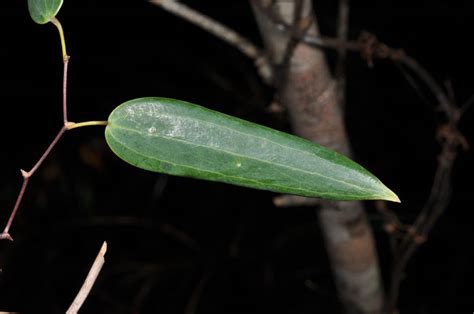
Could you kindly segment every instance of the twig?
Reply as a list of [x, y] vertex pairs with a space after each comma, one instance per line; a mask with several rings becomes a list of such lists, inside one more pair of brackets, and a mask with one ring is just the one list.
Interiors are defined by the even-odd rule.
[[432, 108], [433, 103], [429, 100], [427, 96], [422, 89], [419, 82], [416, 79], [408, 70], [400, 64], [399, 63], [395, 63], [395, 64], [404, 77], [408, 83], [414, 90], [423, 103], [428, 107], [426, 108]]
[[[449, 203], [451, 195], [451, 181], [453, 165], [458, 153], [459, 147], [467, 149], [468, 145], [465, 139], [456, 127], [462, 114], [454, 102], [448, 101], [447, 107], [441, 106], [449, 122], [439, 127], [437, 137], [442, 147], [441, 152], [438, 157], [438, 163], [430, 194], [425, 204], [412, 226], [409, 227], [400, 241], [395, 242], [394, 259], [391, 282], [388, 294], [386, 309], [389, 314], [395, 310], [400, 288], [406, 266], [418, 247], [427, 240], [428, 235], [441, 215], [446, 209]], [[449, 97], [446, 93], [441, 99], [454, 100], [454, 96]], [[385, 214], [385, 220], [390, 222], [390, 217]], [[392, 235], [390, 235], [391, 241], [396, 241]]]
[[248, 39], [242, 36], [235, 31], [215, 20], [197, 11], [192, 9], [185, 5], [174, 0], [150, 0], [150, 3], [161, 7], [166, 10], [203, 29], [233, 46], [239, 50], [254, 61], [260, 75], [265, 82], [272, 82], [272, 67], [261, 50]]
[[431, 74], [414, 59], [411, 57], [403, 53], [398, 54], [398, 56], [393, 56], [395, 50], [391, 49], [391, 58], [392, 60], [401, 62], [404, 65], [408, 67], [413, 71], [417, 73], [418, 77], [422, 80], [431, 91], [438, 101], [440, 107], [448, 117], [450, 120], [454, 119], [458, 120], [453, 115], [455, 112], [452, 107], [449, 98], [446, 94], [442, 87], [438, 84]]
[[76, 314], [79, 310], [87, 297], [95, 282], [102, 268], [105, 261], [104, 256], [107, 250], [107, 243], [104, 241], [100, 250], [82, 286], [73, 302], [66, 312], [66, 314]]
[[0, 240], [6, 239], [12, 241], [14, 240], [9, 233], [9, 231], [21, 203], [30, 179], [48, 156], [57, 143], [68, 128], [67, 111], [67, 83], [68, 69], [69, 57], [66, 51], [66, 47], [63, 29], [60, 22], [55, 17], [50, 21], [57, 27], [60, 37], [63, 60], [63, 83], [62, 87], [63, 95], [63, 125], [59, 132], [43, 154], [30, 171], [21, 170], [23, 181], [22, 185], [13, 209], [11, 213], [8, 221], [3, 231], [0, 235]]
[[369, 65], [373, 65], [373, 58], [389, 59], [400, 63], [414, 71], [430, 90], [436, 98], [441, 108], [449, 118], [457, 118], [449, 116], [453, 113], [450, 106], [450, 102], [445, 92], [428, 71], [423, 67], [414, 59], [406, 54], [402, 49], [394, 49], [378, 41], [374, 35], [367, 33], [363, 33], [358, 41], [349, 41], [319, 36], [317, 37], [306, 33], [294, 26], [286, 23], [269, 8], [262, 5], [258, 0], [250, 0], [265, 13], [274, 24], [277, 29], [290, 35], [308, 45], [320, 48], [329, 48], [338, 50], [357, 51], [366, 59]]
[[196, 240], [190, 235], [176, 227], [172, 225], [167, 223], [164, 223], [159, 226], [160, 231], [169, 236], [170, 236], [174, 238], [182, 244], [193, 250], [198, 251], [200, 250], [200, 247], [198, 241]]
[[472, 106], [474, 103], [474, 94], [470, 96], [467, 101], [466, 100], [462, 106], [460, 111], [462, 115], [463, 114], [469, 110]]
[[23, 178], [23, 182], [14, 207], [11, 213], [8, 221], [3, 231], [0, 235], [0, 240], [6, 239], [12, 241], [13, 240], [9, 232], [11, 226], [18, 210], [29, 182], [29, 180], [41, 165], [62, 136], [66, 130], [66, 126], [63, 126], [58, 133], [54, 139], [43, 154], [30, 171], [20, 170]]
[[[289, 66], [295, 50], [300, 41], [293, 36], [290, 36], [285, 48], [285, 49], [281, 63], [276, 66], [275, 76], [274, 83], [276, 90], [284, 90], [285, 85], [288, 80], [288, 72], [290, 68]], [[298, 30], [298, 32], [306, 33], [310, 27], [313, 22], [310, 14], [308, 17], [304, 17], [303, 14], [304, 5], [302, 0], [296, 0], [295, 4], [295, 8], [293, 14], [293, 22], [292, 20], [293, 29]], [[278, 93], [276, 93], [273, 103], [278, 103]]]
[[[336, 90], [339, 105], [343, 108], [345, 107], [345, 103], [346, 95], [345, 91], [346, 89], [346, 74], [345, 67], [347, 51], [343, 47], [337, 48], [337, 61], [335, 71], [335, 78], [337, 82], [337, 92]], [[349, 13], [349, 0], [339, 0], [338, 19], [337, 32], [337, 36], [338, 40], [343, 41], [347, 41], [348, 37]]]
[[[289, 69], [289, 65], [292, 57], [296, 48], [300, 41], [296, 38], [294, 36], [290, 36], [283, 55], [283, 59], [278, 66], [280, 72], [276, 81], [277, 86], [276, 87], [277, 90], [282, 90], [284, 85], [287, 80], [287, 73]], [[303, 0], [297, 0], [295, 3], [295, 7], [293, 17], [292, 28], [302, 33], [306, 33], [313, 22], [311, 19], [311, 15], [307, 17], [303, 17]]]
[[184, 311], [185, 314], [193, 314], [195, 313], [202, 295], [203, 291], [205, 287], [206, 286], [211, 274], [209, 273], [204, 273], [201, 278], [195, 287], [193, 291], [189, 301]]
[[137, 313], [137, 314], [142, 313], [142, 307], [144, 302], [155, 284], [156, 279], [153, 275], [153, 277], [147, 279], [138, 290], [137, 294], [135, 295], [131, 312], [134, 314]]
[[252, 4], [256, 6], [260, 10], [265, 13], [270, 20], [275, 26], [276, 29], [280, 31], [291, 35], [302, 42], [308, 45], [320, 48], [327, 48], [338, 49], [340, 48], [351, 51], [360, 51], [360, 43], [356, 41], [342, 41], [338, 39], [331, 38], [322, 36], [314, 36], [298, 30], [298, 28], [288, 24], [271, 9], [271, 6], [266, 6], [262, 4], [260, 0], [251, 0]]
[[63, 101], [62, 107], [63, 113], [63, 126], [45, 151], [34, 165], [30, 171], [21, 170], [23, 181], [22, 185], [13, 209], [11, 213], [8, 221], [3, 231], [0, 235], [0, 240], [8, 240], [13, 241], [13, 239], [9, 233], [12, 223], [20, 206], [27, 187], [29, 182], [29, 180], [38, 169], [49, 155], [65, 132], [72, 129], [80, 127], [96, 125], [107, 125], [107, 121], [91, 121], [76, 123], [68, 121], [67, 108], [68, 108], [67, 99], [67, 89], [68, 67], [70, 56], [67, 55], [63, 28], [60, 23], [55, 17], [51, 21], [58, 29], [60, 36], [63, 60], [63, 85], [62, 83]]

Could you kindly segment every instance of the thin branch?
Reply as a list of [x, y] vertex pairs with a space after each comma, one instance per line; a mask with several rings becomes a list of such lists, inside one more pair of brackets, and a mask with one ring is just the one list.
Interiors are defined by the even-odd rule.
[[29, 181], [29, 177], [28, 177], [26, 172], [22, 170], [20, 170], [22, 174], [23, 178], [23, 182], [19, 193], [13, 209], [5, 228], [0, 237], [1, 240], [7, 239], [8, 240], [13, 241], [13, 239], [9, 233], [9, 230], [15, 217], [22, 200], [27, 187]]
[[423, 103], [427, 105], [427, 108], [432, 108], [433, 104], [432, 102], [428, 100], [428, 98], [423, 91], [419, 83], [411, 73], [404, 67], [400, 64], [399, 63], [395, 63], [396, 66], [402, 74], [403, 76], [416, 93]]
[[142, 313], [142, 310], [143, 304], [147, 297], [150, 293], [154, 285], [156, 280], [155, 276], [152, 277], [147, 279], [138, 290], [134, 298], [133, 302], [132, 311], [131, 311], [133, 314], [138, 313], [136, 314]]
[[[277, 65], [277, 72], [275, 73], [277, 77], [274, 80], [276, 86], [276, 90], [283, 90], [285, 85], [287, 81], [288, 72], [290, 68], [289, 66], [295, 50], [298, 45], [300, 41], [293, 36], [290, 36], [287, 44], [286, 45], [285, 49], [281, 63]], [[293, 28], [298, 30], [298, 32], [306, 33], [310, 27], [313, 22], [311, 19], [311, 16], [303, 17], [303, 9], [304, 9], [302, 0], [298, 0], [295, 2], [295, 6], [293, 14]]]
[[182, 244], [193, 250], [198, 251], [200, 250], [199, 242], [190, 235], [176, 227], [172, 225], [167, 223], [162, 223], [164, 224], [160, 224], [159, 228], [161, 232], [171, 237], [172, 237], [178, 241]]
[[271, 9], [271, 6], [266, 6], [262, 4], [259, 0], [250, 0], [257, 8], [266, 14], [270, 21], [274, 24], [276, 29], [280, 31], [291, 35], [302, 42], [308, 45], [320, 48], [328, 48], [337, 49], [342, 48], [346, 50], [353, 51], [360, 51], [360, 43], [356, 41], [342, 41], [338, 39], [331, 38], [322, 36], [315, 36], [307, 34], [303, 32], [293, 25], [289, 25], [279, 16]]
[[0, 235], [0, 240], [6, 239], [12, 241], [14, 241], [9, 233], [10, 228], [18, 210], [21, 204], [22, 200], [30, 179], [42, 164], [49, 155], [60, 139], [66, 131], [77, 128], [81, 127], [90, 126], [103, 126], [107, 125], [107, 121], [88, 121], [86, 122], [75, 123], [73, 122], [66, 122], [55, 137], [46, 150], [29, 172], [22, 170], [21, 171], [23, 178], [22, 186], [19, 193], [13, 209], [11, 213], [8, 221], [4, 230]]
[[268, 82], [272, 81], [272, 68], [262, 51], [248, 39], [242, 36], [235, 31], [215, 20], [197, 11], [192, 9], [185, 5], [174, 0], [150, 0], [150, 3], [161, 7], [171, 13], [205, 30], [224, 41], [235, 47], [248, 57], [254, 61], [260, 75], [264, 81]]
[[40, 158], [34, 166], [27, 174], [28, 177], [30, 177], [34, 174], [44, 161], [55, 146], [58, 142], [66, 130], [66, 126], [63, 126], [58, 133], [54, 139]]
[[[437, 138], [442, 147], [441, 152], [438, 157], [438, 163], [430, 193], [421, 211], [412, 226], [409, 227], [400, 241], [395, 244], [394, 262], [393, 265], [391, 282], [386, 307], [388, 313], [392, 313], [395, 310], [399, 294], [400, 287], [405, 269], [410, 259], [420, 245], [426, 241], [428, 236], [435, 224], [446, 209], [449, 203], [451, 196], [451, 186], [452, 170], [460, 147], [466, 149], [468, 148], [468, 144], [463, 136], [456, 127], [462, 115], [459, 109], [453, 102], [449, 102], [445, 113], [449, 121], [438, 128]], [[391, 242], [394, 237], [390, 234]], [[385, 216], [386, 222], [390, 219]], [[454, 99], [453, 96], [447, 99]]]
[[458, 103], [456, 97], [453, 85], [451, 80], [449, 79], [450, 78], [446, 79], [444, 83], [445, 87], [445, 89], [447, 92], [448, 97], [451, 103]]
[[202, 294], [207, 283], [210, 277], [210, 273], [206, 273], [204, 274], [203, 274], [200, 280], [195, 287], [189, 300], [184, 311], [185, 314], [192, 314], [196, 313], [196, 310], [199, 304]]
[[448, 117], [448, 119], [452, 119], [456, 117], [453, 116], [454, 112], [452, 109], [451, 104], [449, 98], [443, 89], [436, 81], [431, 74], [414, 59], [406, 54], [402, 53], [397, 56], [392, 57], [393, 60], [398, 61], [408, 67], [413, 71], [417, 73], [418, 77], [422, 80], [431, 91], [438, 101], [440, 107]]
[[[388, 292], [387, 305], [387, 312], [391, 313], [395, 310], [399, 294], [400, 287], [405, 269], [410, 259], [420, 245], [426, 241], [429, 233], [440, 216], [446, 209], [450, 199], [451, 193], [451, 172], [459, 144], [447, 143], [443, 144], [442, 152], [439, 157], [438, 165], [430, 194], [422, 210], [416, 219], [414, 224], [405, 233], [403, 238], [397, 243], [393, 236], [389, 231], [391, 243], [395, 242], [394, 257], [394, 261], [392, 270], [390, 287]], [[390, 217], [385, 216], [385, 221], [390, 221]], [[389, 215], [397, 217], [393, 213], [389, 211]]]
[[[335, 76], [337, 83], [337, 92], [338, 102], [342, 109], [345, 107], [346, 92], [346, 74], [345, 67], [347, 52], [342, 46], [337, 49], [337, 61], [335, 71]], [[339, 0], [338, 19], [337, 32], [337, 36], [338, 40], [343, 41], [347, 41], [348, 37], [349, 13], [349, 0]]]
[[107, 250], [107, 243], [104, 241], [100, 250], [82, 286], [73, 302], [66, 312], [66, 314], [76, 314], [79, 310], [86, 299], [96, 280], [105, 262], [104, 256]]
[[290, 35], [308, 45], [320, 48], [329, 48], [339, 50], [358, 51], [368, 61], [369, 65], [373, 65], [373, 58], [389, 59], [395, 62], [398, 62], [406, 66], [416, 73], [417, 75], [431, 91], [438, 101], [440, 107], [450, 120], [454, 118], [451, 108], [449, 98], [446, 93], [429, 72], [423, 67], [413, 58], [409, 56], [400, 49], [394, 49], [378, 41], [374, 35], [367, 33], [363, 33], [358, 41], [349, 41], [318, 36], [318, 37], [310, 35], [294, 26], [286, 23], [269, 8], [262, 5], [259, 1], [251, 0], [258, 7], [264, 12], [275, 25], [277, 29]]
[[29, 182], [29, 180], [41, 165], [50, 153], [51, 151], [58, 142], [66, 130], [66, 126], [63, 126], [58, 133], [54, 139], [50, 144], [46, 150], [29, 172], [22, 170], [21, 171], [23, 178], [23, 182], [14, 207], [12, 211], [8, 221], [3, 231], [0, 235], [0, 240], [6, 239], [11, 241], [13, 240], [9, 232], [10, 228], [18, 210]]
[[463, 114], [469, 110], [472, 106], [474, 103], [474, 94], [470, 96], [467, 101], [465, 101], [463, 105], [461, 107], [461, 114]]
[[3, 231], [0, 235], [0, 240], [6, 239], [12, 241], [14, 240], [9, 233], [9, 231], [17, 212], [20, 206], [30, 179], [48, 156], [68, 128], [69, 124], [67, 116], [67, 83], [69, 56], [67, 55], [65, 38], [63, 29], [60, 22], [54, 17], [50, 20], [56, 27], [59, 33], [60, 37], [63, 61], [63, 82], [62, 86], [63, 96], [63, 125], [61, 129], [37, 162], [35, 164], [29, 172], [22, 170], [21, 171], [23, 178], [23, 183], [8, 221]]
[[[440, 106], [448, 116], [450, 112], [449, 105], [450, 101], [445, 92], [428, 71], [419, 64], [416, 60], [409, 56], [399, 49], [394, 49], [378, 41], [376, 37], [365, 32], [358, 41], [348, 41], [344, 39], [308, 35], [305, 30], [296, 25], [289, 25], [282, 20], [278, 15], [273, 12], [271, 6], [265, 6], [256, 0], [251, 0], [253, 4], [260, 8], [269, 18], [275, 25], [276, 29], [287, 33], [296, 39], [308, 45], [320, 48], [327, 48], [336, 49], [340, 54], [343, 51], [359, 51], [364, 58], [365, 56], [370, 66], [372, 63], [372, 58], [387, 58], [400, 63], [406, 66], [416, 73], [421, 80], [426, 84], [438, 101]], [[272, 76], [271, 71], [271, 67], [266, 59], [262, 63], [262, 56], [264, 55], [254, 44], [231, 29], [216, 21], [174, 0], [150, 0], [151, 3], [160, 6], [164, 9], [206, 30], [221, 39], [236, 47], [246, 55], [255, 61], [261, 76], [268, 82]], [[348, 17], [348, 11], [343, 8], [348, 0], [340, 0], [342, 11], [339, 16], [343, 20]], [[344, 35], [344, 27], [340, 26], [337, 34]]]

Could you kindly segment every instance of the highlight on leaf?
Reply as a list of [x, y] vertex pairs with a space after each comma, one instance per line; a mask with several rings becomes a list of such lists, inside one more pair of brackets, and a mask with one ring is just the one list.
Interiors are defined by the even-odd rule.
[[150, 97], [131, 100], [119, 106], [110, 114], [105, 132], [107, 143], [115, 154], [128, 163], [143, 169], [167, 174], [221, 182], [275, 192], [337, 200], [369, 200], [378, 199], [399, 202], [398, 197], [371, 173], [343, 155], [301, 138], [183, 101], [165, 98]]

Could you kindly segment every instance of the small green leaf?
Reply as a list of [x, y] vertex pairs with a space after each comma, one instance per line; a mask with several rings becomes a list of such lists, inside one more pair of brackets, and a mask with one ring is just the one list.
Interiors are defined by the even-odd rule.
[[116, 108], [109, 117], [105, 133], [106, 139], [113, 152], [127, 162], [139, 168], [168, 174], [222, 182], [259, 189], [304, 196], [340, 200], [348, 200], [381, 199], [399, 202], [398, 197], [374, 176], [359, 165], [342, 155], [298, 137], [207, 109], [184, 101], [162, 98], [142, 98], [129, 101]]
[[45, 24], [51, 21], [56, 16], [60, 9], [63, 3], [63, 0], [28, 0], [28, 6], [31, 18], [33, 19], [33, 21], [39, 24]]

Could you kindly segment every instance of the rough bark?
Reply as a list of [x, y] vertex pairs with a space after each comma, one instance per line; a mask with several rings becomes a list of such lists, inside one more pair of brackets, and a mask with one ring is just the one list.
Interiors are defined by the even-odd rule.
[[[318, 212], [319, 219], [325, 240], [340, 299], [347, 313], [381, 313], [383, 305], [383, 291], [372, 233], [362, 204], [358, 202], [323, 202]], [[347, 155], [350, 155], [350, 147], [345, 129], [342, 109], [338, 104], [336, 84], [331, 74], [323, 52], [303, 44], [296, 44], [283, 76], [284, 82], [277, 83], [280, 101], [287, 109], [294, 133]], [[288, 34], [278, 30], [265, 13], [261, 9], [273, 3], [272, 10], [289, 24], [293, 22], [295, 15], [296, 1], [280, 0], [251, 0], [256, 19], [269, 56], [274, 64], [280, 64], [284, 61], [289, 40]], [[310, 34], [318, 36], [319, 33], [310, 0], [303, 0], [302, 17], [312, 17], [313, 22], [306, 31]]]

